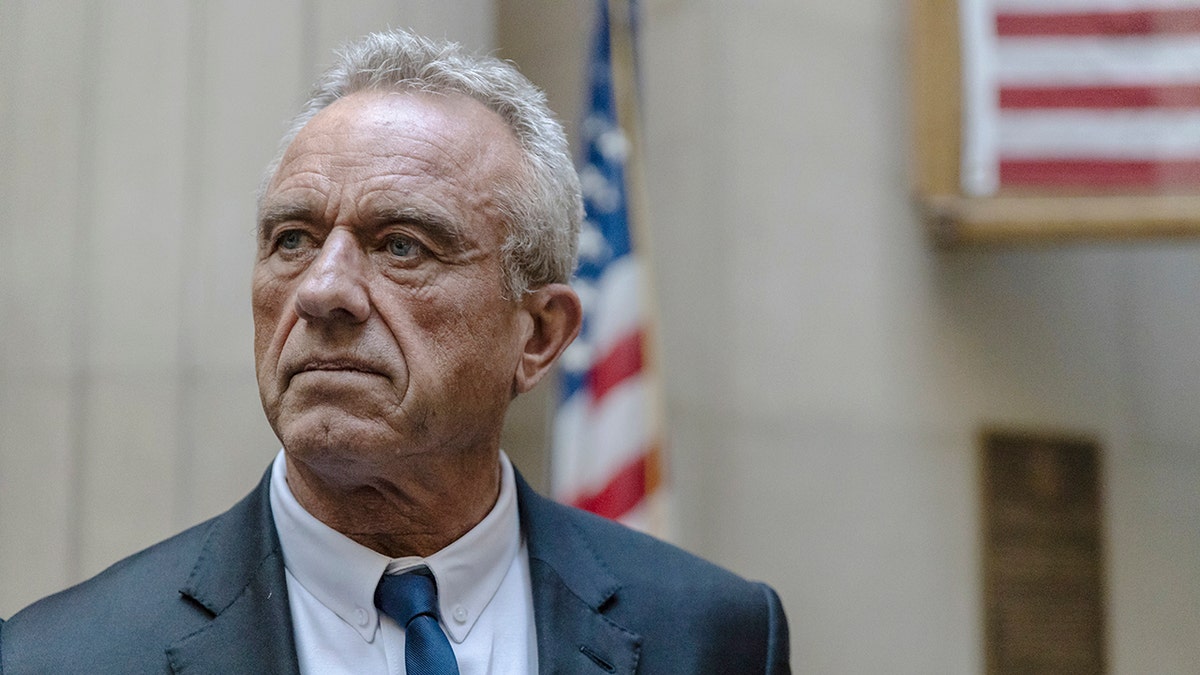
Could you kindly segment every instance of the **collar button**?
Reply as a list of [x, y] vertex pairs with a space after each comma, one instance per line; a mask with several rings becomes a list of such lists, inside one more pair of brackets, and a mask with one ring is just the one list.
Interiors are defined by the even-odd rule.
[[455, 621], [460, 624], [465, 623], [468, 617], [468, 612], [463, 606], [459, 605], [454, 607], [452, 614]]

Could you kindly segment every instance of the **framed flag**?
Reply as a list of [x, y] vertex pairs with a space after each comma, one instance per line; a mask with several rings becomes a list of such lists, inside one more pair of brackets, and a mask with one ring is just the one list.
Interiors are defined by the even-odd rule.
[[916, 199], [936, 240], [944, 244], [1200, 235], [1200, 0], [912, 0], [910, 4]]

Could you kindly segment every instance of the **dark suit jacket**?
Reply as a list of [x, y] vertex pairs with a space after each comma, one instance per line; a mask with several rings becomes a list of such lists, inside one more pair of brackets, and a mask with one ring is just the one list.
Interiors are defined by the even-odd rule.
[[[296, 673], [297, 667], [282, 555], [269, 508], [269, 471], [256, 489], [226, 513], [121, 561], [90, 580], [31, 605], [0, 625], [0, 674], [55, 673]], [[560, 505], [539, 496], [518, 476], [520, 522], [527, 537], [535, 610], [539, 666], [541, 673], [789, 673], [787, 624], [778, 596], [766, 585], [749, 582], [678, 549], [595, 516]]]

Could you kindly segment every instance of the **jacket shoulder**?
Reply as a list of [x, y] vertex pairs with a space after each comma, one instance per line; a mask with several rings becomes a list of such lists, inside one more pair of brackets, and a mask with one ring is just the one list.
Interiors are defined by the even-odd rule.
[[184, 599], [179, 592], [198, 556], [205, 534], [213, 522], [209, 521], [123, 559], [88, 580], [35, 602], [6, 621], [0, 636], [0, 673], [41, 672], [119, 672], [120, 664], [163, 662], [166, 645], [200, 626], [206, 616], [203, 609]]
[[264, 535], [262, 524], [267, 482], [265, 477], [257, 489], [228, 511], [121, 560], [86, 581], [42, 599], [13, 615], [3, 626], [0, 636], [0, 673], [85, 672], [98, 673], [169, 672], [166, 650], [173, 644], [205, 627], [215, 614], [211, 606], [204, 605], [189, 592], [202, 568], [239, 569], [258, 564], [263, 549], [271, 549], [271, 542], [262, 542]]
[[693, 602], [704, 599], [694, 597], [695, 591], [727, 588], [735, 595], [756, 594], [758, 585], [681, 548], [603, 517], [555, 502], [540, 495], [521, 480], [519, 486], [522, 524], [530, 541], [530, 557], [536, 559], [543, 558], [558, 568], [572, 567], [574, 562], [584, 561], [607, 571], [624, 586], [637, 585], [652, 586], [660, 590], [656, 601], [662, 602], [676, 596], [690, 597]]
[[657, 606], [674, 605], [672, 613], [678, 616], [679, 606], [696, 607], [698, 612], [706, 614], [713, 604], [728, 610], [744, 605], [761, 605], [764, 585], [744, 578], [724, 568], [679, 547], [607, 519], [569, 507], [560, 507], [567, 511], [566, 517], [584, 538], [601, 563], [613, 573], [627, 591], [644, 590]]
[[659, 672], [788, 673], [788, 628], [782, 605], [775, 591], [765, 584], [749, 580], [678, 547], [599, 516], [550, 501], [523, 484], [520, 489], [531, 558], [555, 570], [567, 586], [587, 597], [596, 586], [581, 576], [586, 573], [613, 587], [597, 596], [606, 598], [598, 609], [605, 616], [641, 637], [640, 672]]

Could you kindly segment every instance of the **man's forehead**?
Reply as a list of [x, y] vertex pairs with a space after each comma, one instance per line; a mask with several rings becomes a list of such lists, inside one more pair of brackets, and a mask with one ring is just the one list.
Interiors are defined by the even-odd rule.
[[452, 92], [447, 93], [405, 89], [396, 91], [370, 89], [352, 93], [334, 102], [316, 114], [300, 131], [292, 143], [318, 132], [345, 139], [363, 138], [378, 134], [384, 136], [402, 136], [408, 134], [429, 134], [448, 137], [457, 142], [459, 149], [471, 151], [507, 142], [517, 148], [516, 134], [499, 115], [478, 101], [464, 94]]
[[331, 179], [339, 164], [370, 163], [376, 171], [381, 163], [395, 162], [398, 169], [432, 177], [462, 179], [472, 175], [479, 179], [508, 179], [522, 172], [521, 149], [515, 133], [498, 114], [466, 95], [454, 93], [443, 94], [416, 90], [389, 91], [363, 90], [339, 99], [315, 115], [292, 139], [268, 185], [267, 193], [277, 188], [281, 182], [300, 176], [313, 187], [322, 188], [322, 183]]
[[268, 237], [276, 226], [290, 222], [329, 224], [352, 221], [363, 227], [408, 223], [438, 235], [448, 249], [462, 249], [471, 238], [463, 228], [496, 207], [496, 197], [510, 186], [520, 168], [520, 149], [514, 134], [497, 114], [464, 95], [442, 95], [416, 91], [395, 92], [361, 91], [337, 101], [315, 116], [293, 140], [260, 202], [258, 223], [261, 235]]

